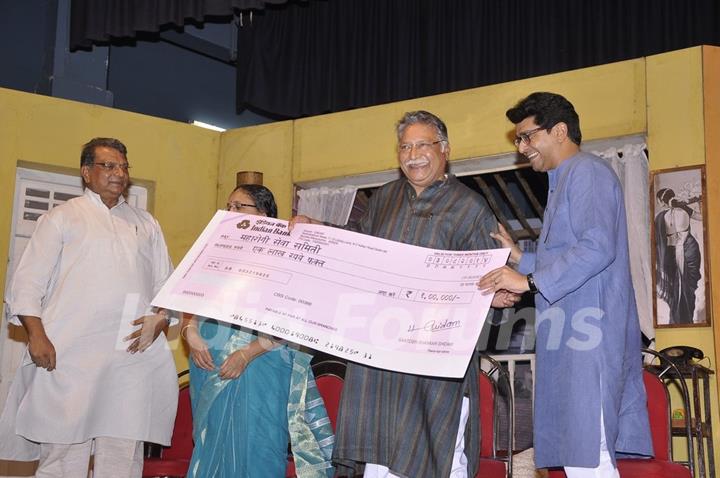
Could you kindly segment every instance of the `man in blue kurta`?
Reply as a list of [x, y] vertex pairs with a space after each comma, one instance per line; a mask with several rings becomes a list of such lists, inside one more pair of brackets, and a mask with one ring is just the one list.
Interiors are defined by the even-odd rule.
[[527, 158], [535, 171], [549, 173], [549, 193], [536, 253], [522, 253], [502, 227], [493, 237], [507, 247], [512, 247], [511, 261], [518, 263], [517, 270], [507, 266], [490, 272], [479, 283], [479, 289], [489, 292], [502, 289], [535, 293], [536, 315], [536, 379], [534, 425], [534, 447], [537, 468], [564, 467], [568, 477], [618, 477], [615, 458], [620, 454], [651, 455], [652, 449], [642, 377], [641, 335], [630, 272], [626, 217], [621, 186], [611, 167], [598, 157], [580, 151], [581, 135], [578, 116], [572, 104], [562, 96], [551, 93], [533, 93], [505, 113], [515, 125], [517, 150]]

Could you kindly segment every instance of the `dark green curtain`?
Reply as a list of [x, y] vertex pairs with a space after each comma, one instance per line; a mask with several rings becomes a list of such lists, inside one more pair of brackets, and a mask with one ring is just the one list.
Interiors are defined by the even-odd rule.
[[71, 49], [88, 48], [97, 43], [111, 43], [137, 38], [138, 34], [226, 17], [228, 22], [233, 12], [244, 11], [238, 34], [237, 86], [237, 110], [250, 109], [275, 119], [295, 118], [437, 94], [640, 57], [703, 44], [720, 45], [720, 0], [288, 0], [71, 0]]
[[134, 40], [140, 34], [157, 32], [164, 28], [177, 28], [189, 23], [200, 24], [209, 19], [231, 18], [234, 12], [251, 10], [261, 10], [267, 4], [282, 4], [288, 0], [71, 0], [70, 50], [91, 49], [93, 44], [104, 44], [116, 41]]
[[715, 0], [310, 0], [267, 8], [239, 27], [237, 101], [238, 111], [248, 108], [276, 118], [295, 118], [437, 94], [640, 57], [701, 44], [720, 45], [720, 2]]

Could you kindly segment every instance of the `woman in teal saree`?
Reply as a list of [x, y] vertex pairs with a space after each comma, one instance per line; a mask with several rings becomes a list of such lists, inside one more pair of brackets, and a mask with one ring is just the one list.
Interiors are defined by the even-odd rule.
[[[183, 327], [182, 334], [190, 348], [190, 386], [193, 414], [193, 436], [195, 445], [187, 477], [232, 477], [263, 478], [284, 477], [287, 464], [288, 441], [292, 448], [298, 478], [326, 478], [334, 476], [330, 459], [334, 438], [324, 405], [316, 387], [310, 366], [310, 355], [244, 328], [210, 319], [193, 318]], [[228, 201], [228, 210], [274, 217], [277, 211], [272, 193], [261, 185], [243, 185], [232, 193]]]

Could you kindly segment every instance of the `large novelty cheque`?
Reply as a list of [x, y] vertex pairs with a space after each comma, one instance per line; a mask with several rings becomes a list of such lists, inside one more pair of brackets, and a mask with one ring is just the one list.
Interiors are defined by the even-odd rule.
[[154, 300], [153, 305], [195, 314], [242, 326], [362, 364], [400, 372], [445, 377], [463, 377], [492, 301], [492, 295], [482, 295], [475, 284], [485, 273], [505, 264], [510, 249], [471, 251], [444, 251], [413, 246], [326, 226], [298, 224], [290, 234], [286, 221], [222, 211], [218, 211]]

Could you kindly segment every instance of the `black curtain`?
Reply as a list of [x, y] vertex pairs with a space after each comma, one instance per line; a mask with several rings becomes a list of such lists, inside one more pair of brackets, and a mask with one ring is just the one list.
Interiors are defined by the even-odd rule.
[[269, 6], [239, 27], [237, 100], [238, 112], [248, 108], [275, 118], [295, 118], [431, 95], [640, 57], [702, 44], [720, 45], [720, 2], [716, 0], [314, 0], [302, 2], [292, 1], [281, 6]]
[[236, 11], [253, 9], [260, 10], [267, 4], [283, 4], [288, 0], [71, 0], [70, 51], [91, 49], [93, 44], [105, 44], [117, 39], [134, 39], [141, 33], [157, 33], [161, 28], [174, 27], [181, 27], [187, 23], [200, 24], [208, 18], [229, 17]]

